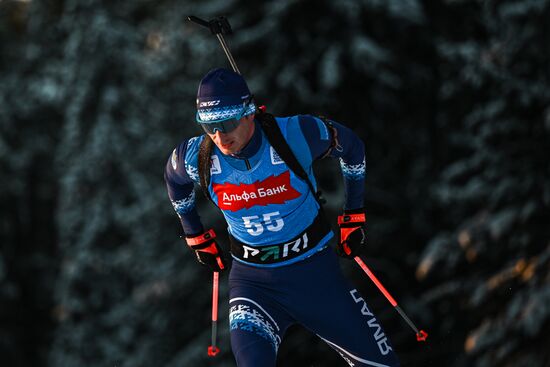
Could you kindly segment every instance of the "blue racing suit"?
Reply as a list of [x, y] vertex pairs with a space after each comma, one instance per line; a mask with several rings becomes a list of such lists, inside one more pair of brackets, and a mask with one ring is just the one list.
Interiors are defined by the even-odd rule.
[[[333, 235], [330, 227], [322, 224], [319, 205], [307, 183], [295, 175], [268, 142], [257, 122], [254, 134], [245, 148], [235, 156], [224, 155], [214, 146], [211, 158], [211, 178], [208, 190], [213, 201], [221, 210], [228, 225], [228, 232], [232, 241], [233, 264], [229, 278], [230, 294], [230, 324], [232, 349], [239, 367], [275, 367], [277, 350], [287, 328], [294, 323], [299, 323], [316, 334], [333, 348], [352, 366], [399, 366], [398, 360], [385, 333], [361, 296], [341, 275], [336, 255], [327, 246]], [[198, 169], [198, 152], [203, 135], [182, 142], [173, 152], [166, 165], [165, 178], [170, 199], [187, 235], [199, 234], [204, 230], [195, 207], [194, 183], [199, 184]], [[312, 182], [316, 186], [312, 168], [313, 161], [323, 156], [331, 148], [332, 136], [324, 122], [312, 116], [302, 115], [275, 119], [285, 139]], [[346, 198], [344, 209], [355, 209], [363, 206], [365, 166], [364, 145], [354, 132], [333, 121], [338, 143], [330, 152], [330, 156], [339, 158], [345, 184]]]

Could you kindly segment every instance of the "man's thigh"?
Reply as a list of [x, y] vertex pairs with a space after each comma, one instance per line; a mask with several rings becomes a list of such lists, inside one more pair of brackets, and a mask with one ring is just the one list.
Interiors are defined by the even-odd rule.
[[239, 367], [274, 367], [279, 346], [285, 331], [292, 322], [283, 310], [278, 307], [276, 302], [252, 287], [234, 287], [230, 290], [230, 334], [233, 353]]

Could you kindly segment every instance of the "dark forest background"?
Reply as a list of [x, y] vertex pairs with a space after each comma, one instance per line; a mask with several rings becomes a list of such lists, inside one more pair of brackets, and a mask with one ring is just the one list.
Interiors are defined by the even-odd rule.
[[[353, 128], [366, 143], [367, 169], [366, 202], [370, 249], [365, 259], [411, 318], [430, 335], [426, 344], [418, 344], [411, 330], [353, 263], [342, 261], [344, 271], [360, 289], [381, 320], [405, 366], [499, 367], [550, 367], [550, 0], [496, 1], [453, 0], [273, 1], [216, 0], [202, 1], [0, 0], [0, 322], [0, 365], [5, 366], [122, 366], [235, 366], [228, 341], [226, 277], [222, 278], [220, 343], [223, 352], [214, 362], [205, 355], [210, 335], [210, 272], [197, 264], [179, 237], [179, 223], [167, 197], [163, 180], [164, 165], [173, 148], [186, 136], [201, 133], [194, 122], [195, 95], [200, 78], [212, 67], [229, 66], [214, 35], [184, 20], [190, 14], [202, 17], [228, 16], [236, 33], [226, 38], [252, 91], [275, 114], [321, 113]], [[346, 366], [335, 352], [299, 327], [294, 327], [280, 349], [279, 366]], [[337, 162], [328, 160], [316, 167], [334, 221], [341, 209], [344, 193]], [[200, 198], [202, 221], [222, 230], [221, 215]]]

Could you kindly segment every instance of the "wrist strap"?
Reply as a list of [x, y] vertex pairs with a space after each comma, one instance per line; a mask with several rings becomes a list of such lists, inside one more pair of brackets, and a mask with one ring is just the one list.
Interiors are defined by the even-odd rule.
[[213, 229], [209, 229], [208, 231], [198, 236], [190, 238], [186, 238], [186, 240], [187, 244], [191, 247], [197, 246], [214, 239], [215, 237], [216, 239], [216, 235]]
[[347, 214], [339, 216], [338, 217], [338, 224], [340, 225], [346, 223], [365, 223], [366, 221], [366, 217], [365, 213], [358, 213], [356, 214]]

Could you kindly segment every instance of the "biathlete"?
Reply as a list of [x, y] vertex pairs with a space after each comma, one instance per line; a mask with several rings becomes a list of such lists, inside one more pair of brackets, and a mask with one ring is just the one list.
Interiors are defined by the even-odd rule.
[[[388, 338], [362, 296], [344, 279], [339, 267], [337, 255], [352, 258], [362, 252], [366, 242], [364, 201], [365, 163], [364, 144], [351, 130], [336, 122], [308, 115], [275, 117], [258, 109], [245, 81], [238, 73], [224, 69], [211, 70], [201, 81], [198, 89], [196, 120], [206, 133], [186, 140], [174, 149], [165, 167], [165, 179], [170, 199], [183, 227], [186, 241], [201, 263], [217, 272], [224, 271], [229, 265], [217, 241], [217, 234], [211, 229], [205, 230], [196, 209], [194, 185], [199, 184], [226, 219], [233, 261], [229, 277], [229, 314], [232, 351], [239, 367], [275, 367], [278, 348], [288, 327], [297, 322], [317, 335], [335, 350], [352, 366], [399, 366], [398, 359]], [[334, 252], [329, 243], [333, 236], [317, 195], [312, 163], [327, 156], [339, 159], [345, 185], [345, 206], [339, 219], [340, 235]]]

